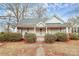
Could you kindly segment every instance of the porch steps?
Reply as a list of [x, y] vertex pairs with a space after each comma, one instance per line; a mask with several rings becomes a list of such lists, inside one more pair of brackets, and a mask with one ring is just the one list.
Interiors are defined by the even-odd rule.
[[37, 42], [39, 42], [40, 40], [40, 42], [44, 41], [44, 36], [37, 36]]

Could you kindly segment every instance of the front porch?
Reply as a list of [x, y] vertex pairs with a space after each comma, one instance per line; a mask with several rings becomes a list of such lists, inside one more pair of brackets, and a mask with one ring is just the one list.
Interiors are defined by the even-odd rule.
[[35, 33], [37, 37], [38, 36], [46, 36], [44, 35], [48, 33], [49, 34], [54, 34], [58, 32], [66, 32], [66, 27], [28, 27], [26, 28], [18, 28], [18, 32], [19, 32], [24, 36], [25, 33]]
[[66, 33], [79, 33], [79, 27], [66, 27]]

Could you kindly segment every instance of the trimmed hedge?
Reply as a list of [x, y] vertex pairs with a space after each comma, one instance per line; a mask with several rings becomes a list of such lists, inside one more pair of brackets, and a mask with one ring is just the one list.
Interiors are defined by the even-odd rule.
[[51, 34], [46, 34], [45, 37], [45, 42], [48, 43], [52, 43], [56, 41], [56, 36]]
[[79, 34], [77, 33], [73, 33], [71, 34], [70, 34], [69, 38], [72, 40], [79, 40]]
[[12, 32], [9, 33], [5, 32], [1, 32], [0, 35], [0, 41], [14, 41], [12, 42], [16, 41], [20, 41], [21, 39], [21, 34], [19, 33], [10, 33]]
[[59, 32], [55, 34], [57, 37], [57, 41], [59, 41], [63, 42], [68, 40], [68, 38], [66, 33]]
[[36, 42], [36, 35], [32, 33], [25, 33], [25, 37], [24, 35], [25, 41], [27, 41], [28, 43], [32, 43]]

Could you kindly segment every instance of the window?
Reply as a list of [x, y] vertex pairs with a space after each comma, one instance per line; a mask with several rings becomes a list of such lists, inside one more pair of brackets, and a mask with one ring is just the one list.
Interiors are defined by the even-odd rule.
[[40, 29], [40, 34], [42, 34], [42, 29]]
[[76, 26], [74, 29], [74, 32], [76, 32]]
[[75, 27], [73, 28], [72, 29], [72, 33], [76, 32], [76, 27]]
[[72, 27], [72, 29], [72, 34], [74, 31]]
[[40, 32], [42, 32], [42, 29], [40, 29]]
[[27, 32], [29, 32], [29, 28], [27, 28]]

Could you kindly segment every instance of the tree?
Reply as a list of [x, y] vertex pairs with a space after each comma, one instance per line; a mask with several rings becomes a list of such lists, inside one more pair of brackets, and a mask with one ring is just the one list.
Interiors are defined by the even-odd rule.
[[78, 18], [79, 20], [79, 16], [73, 16], [75, 17], [70, 17], [67, 22], [67, 26], [72, 28], [72, 29], [78, 25], [79, 23]]
[[8, 34], [10, 30], [10, 23], [11, 17], [11, 13], [7, 14], [8, 17], [7, 28]]
[[41, 19], [39, 18], [43, 18], [47, 16], [46, 14], [47, 10], [47, 8], [43, 6], [45, 6], [45, 4], [36, 4], [32, 5], [35, 6], [30, 9], [31, 11], [30, 12], [30, 16], [35, 17]]
[[34, 13], [38, 19], [39, 18], [46, 17], [47, 8], [43, 7], [45, 5], [40, 5], [40, 4], [35, 7], [37, 8], [34, 8]]
[[11, 28], [16, 25], [16, 20], [15, 22], [14, 17], [11, 16], [13, 16], [12, 12], [8, 11], [6, 13], [5, 11], [5, 16], [0, 16], [0, 18], [2, 22], [1, 24], [3, 25], [1, 26], [6, 25], [5, 28], [5, 30], [9, 33], [10, 32], [10, 28]]
[[23, 19], [25, 16], [24, 16], [27, 11], [28, 7], [28, 3], [24, 4], [18, 3], [9, 3], [5, 4], [0, 4], [0, 6], [5, 8], [5, 10], [8, 10], [12, 12], [14, 17], [16, 18], [16, 23], [17, 21], [16, 27], [18, 25], [19, 21]]
[[79, 23], [78, 18], [79, 20], [79, 16], [73, 16], [75, 17], [70, 17], [67, 22], [71, 24], [71, 26], [75, 26], [74, 25]]

